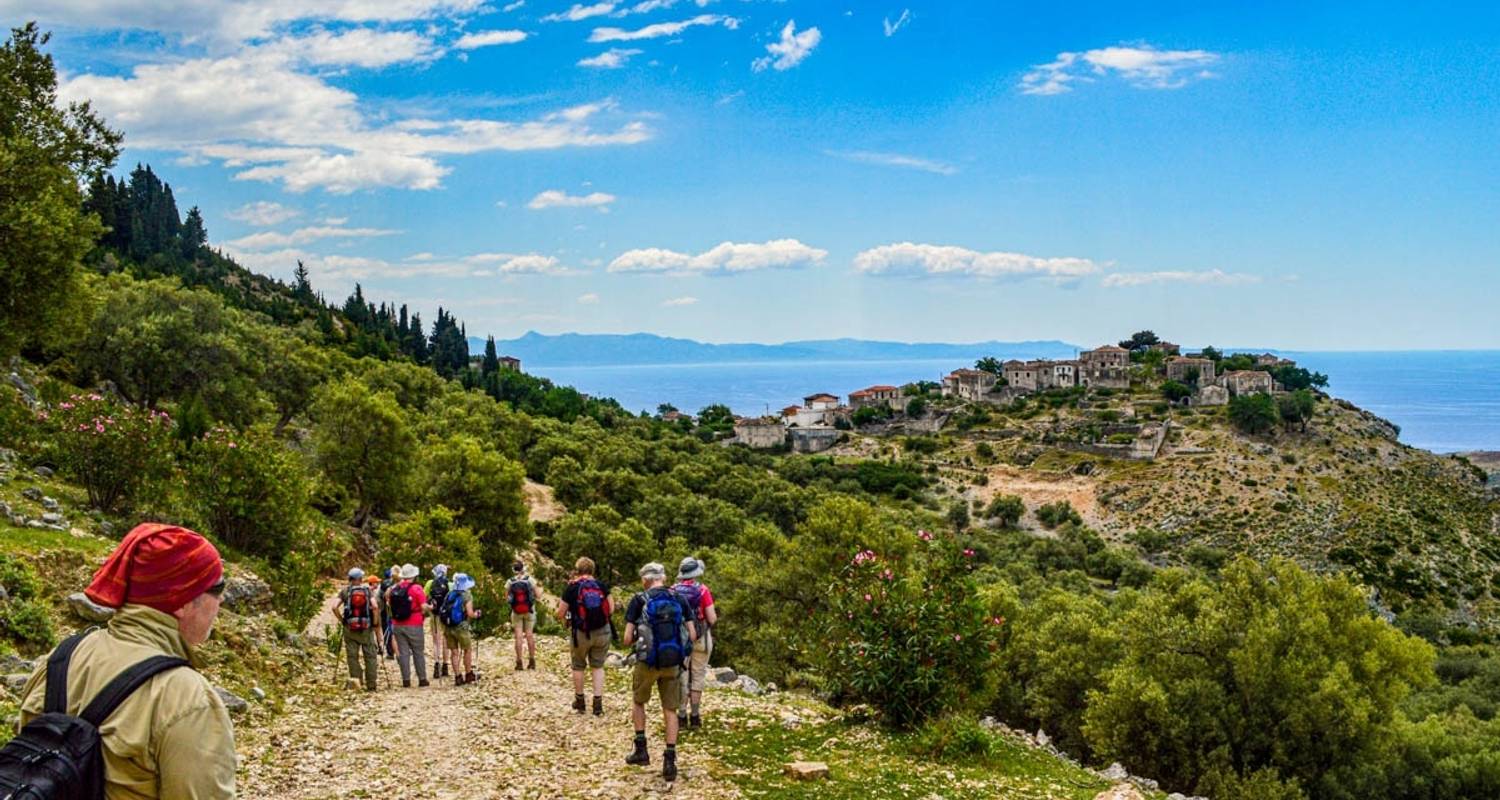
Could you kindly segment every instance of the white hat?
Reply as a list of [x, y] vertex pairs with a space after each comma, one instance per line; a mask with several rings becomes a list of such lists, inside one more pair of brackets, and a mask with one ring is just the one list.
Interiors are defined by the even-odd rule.
[[665, 580], [665, 568], [662, 564], [655, 562], [651, 562], [642, 567], [639, 574], [642, 579], [656, 579]]
[[419, 568], [412, 564], [409, 563], [402, 566], [400, 570], [400, 577], [404, 580], [409, 580], [418, 577], [420, 572]]
[[448, 573], [449, 569], [448, 565], [444, 564], [437, 564], [432, 570], [434, 577], [440, 577], [444, 576]]

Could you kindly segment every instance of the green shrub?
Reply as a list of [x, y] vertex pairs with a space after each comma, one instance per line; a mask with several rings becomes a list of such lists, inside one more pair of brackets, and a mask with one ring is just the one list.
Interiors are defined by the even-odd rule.
[[186, 495], [198, 518], [223, 542], [245, 553], [265, 558], [278, 566], [308, 521], [309, 481], [298, 456], [261, 427], [240, 433], [216, 426], [192, 445], [185, 459]]
[[26, 652], [37, 653], [45, 651], [55, 643], [55, 636], [50, 616], [43, 605], [36, 600], [13, 598], [0, 602], [0, 634]]
[[8, 597], [18, 599], [28, 600], [36, 598], [40, 588], [40, 581], [31, 565], [20, 558], [7, 554], [0, 554], [0, 587], [4, 588]]
[[1026, 509], [1021, 497], [1013, 495], [996, 495], [984, 510], [984, 516], [988, 519], [996, 521], [1001, 526], [1007, 528], [1013, 528], [1017, 526]]
[[994, 734], [979, 725], [974, 716], [951, 714], [926, 722], [913, 737], [911, 748], [913, 754], [942, 761], [967, 763], [976, 761], [983, 762], [994, 755], [997, 748]]
[[75, 395], [44, 414], [52, 429], [52, 455], [63, 474], [84, 486], [92, 505], [107, 512], [118, 511], [132, 503], [147, 485], [162, 476], [169, 461], [161, 456], [171, 449], [172, 420], [166, 413], [140, 409], [97, 394]]
[[325, 526], [307, 526], [291, 544], [287, 553], [272, 570], [271, 577], [273, 607], [297, 630], [301, 630], [320, 610], [324, 597], [322, 577], [336, 570], [345, 553], [349, 552], [351, 544], [340, 528]]
[[1043, 526], [1049, 529], [1054, 529], [1068, 522], [1076, 524], [1082, 524], [1082, 517], [1076, 512], [1068, 501], [1063, 500], [1040, 506], [1036, 511], [1036, 516]]
[[882, 556], [869, 549], [856, 553], [843, 571], [829, 597], [820, 627], [825, 645], [823, 674], [839, 698], [879, 708], [887, 725], [908, 729], [931, 717], [940, 716], [966, 702], [983, 705], [987, 694], [986, 681], [998, 621], [987, 617], [970, 572], [973, 551], [961, 551], [952, 536], [927, 537], [927, 546], [910, 559]]

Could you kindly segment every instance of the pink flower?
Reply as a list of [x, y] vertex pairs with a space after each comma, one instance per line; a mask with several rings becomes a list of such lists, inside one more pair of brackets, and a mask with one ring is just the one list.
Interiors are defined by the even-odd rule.
[[70, 402], [63, 402], [59, 404], [61, 409], [71, 409], [75, 406]]
[[227, 447], [231, 449], [235, 449], [236, 448], [236, 444], [232, 441], [227, 444]]
[[960, 634], [954, 634], [954, 638], [953, 636], [955, 642], [961, 642], [962, 638]]
[[872, 601], [872, 595], [867, 593], [864, 595], [864, 599], [867, 603], [868, 602]]
[[930, 541], [934, 538], [932, 534], [925, 530], [918, 530], [918, 536], [921, 540], [926, 541]]
[[967, 548], [963, 551], [963, 555], [968, 558], [971, 558], [975, 556], [975, 552], [973, 549]]

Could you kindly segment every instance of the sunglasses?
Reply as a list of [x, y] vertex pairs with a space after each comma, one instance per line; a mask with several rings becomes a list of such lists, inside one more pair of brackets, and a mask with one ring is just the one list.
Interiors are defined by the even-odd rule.
[[221, 580], [207, 589], [205, 593], [217, 597], [221, 597], [225, 590], [226, 586], [226, 581], [222, 579]]

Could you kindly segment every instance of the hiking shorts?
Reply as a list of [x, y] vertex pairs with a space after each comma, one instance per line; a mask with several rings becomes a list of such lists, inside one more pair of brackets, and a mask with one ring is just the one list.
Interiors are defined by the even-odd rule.
[[610, 637], [609, 627], [605, 627], [591, 632], [572, 631], [571, 663], [573, 670], [582, 670], [586, 668], [602, 669], [609, 651]]
[[685, 666], [685, 673], [686, 685], [684, 689], [688, 691], [702, 691], [706, 683], [706, 678], [713, 647], [712, 634], [706, 628], [704, 634], [695, 642], [690, 654], [689, 662]]
[[535, 611], [525, 614], [520, 614], [513, 611], [510, 617], [512, 629], [519, 633], [530, 633], [534, 632], [537, 617]]
[[680, 707], [681, 697], [681, 679], [682, 671], [680, 667], [675, 667], [655, 669], [638, 662], [634, 668], [632, 679], [633, 704], [643, 706], [649, 702], [653, 687], [657, 690], [664, 711], [674, 712]]
[[466, 626], [460, 627], [449, 627], [444, 630], [444, 639], [447, 650], [470, 650], [475, 646], [472, 631]]

